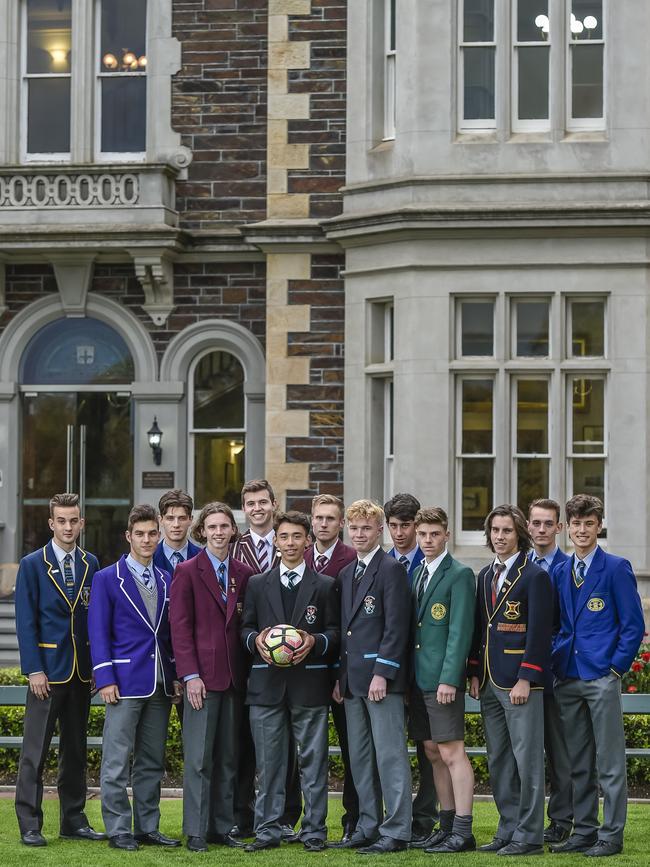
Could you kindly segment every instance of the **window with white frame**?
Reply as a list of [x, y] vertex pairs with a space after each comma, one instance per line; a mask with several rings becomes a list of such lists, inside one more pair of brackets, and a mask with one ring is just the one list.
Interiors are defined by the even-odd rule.
[[549, 15], [549, 0], [512, 0], [513, 28], [513, 60], [512, 97], [513, 131], [541, 130], [550, 130], [550, 97], [549, 86], [551, 39]]
[[[147, 107], [147, 0], [87, 0], [92, 14], [75, 17], [76, 6], [72, 0], [22, 0], [22, 34], [21, 157], [28, 161], [68, 161], [85, 145], [75, 148], [74, 142], [94, 142], [92, 149], [97, 160], [144, 159], [146, 148]], [[94, 46], [94, 69], [83, 60], [88, 54], [86, 46]], [[74, 98], [79, 92], [91, 95], [81, 108]]]
[[96, 136], [98, 154], [143, 154], [146, 148], [146, 34], [147, 0], [102, 0], [98, 26], [99, 50], [97, 56], [99, 65], [97, 103], [99, 121]]
[[396, 0], [384, 0], [384, 140], [394, 139], [396, 128]]
[[605, 112], [604, 68], [605, 47], [604, 32], [604, 0], [569, 0], [567, 35], [568, 39], [567, 125], [569, 129], [595, 129], [602, 128]]
[[460, 125], [461, 129], [481, 129], [488, 130], [496, 128], [496, 59], [495, 0], [459, 0], [459, 24], [460, 44], [459, 59]]
[[72, 17], [71, 0], [27, 0], [23, 5], [23, 86], [22, 90], [23, 106], [23, 138], [25, 152], [35, 158], [66, 159], [70, 156], [71, 126], [72, 35]]
[[370, 441], [371, 495], [377, 499], [383, 498], [384, 502], [393, 495], [394, 433], [394, 305], [392, 300], [374, 300], [368, 303], [368, 331], [369, 339], [366, 352], [366, 365], [365, 369], [368, 382], [371, 423], [373, 434]]
[[[607, 465], [606, 394], [609, 365], [607, 358], [607, 297], [588, 294], [568, 295], [558, 292], [535, 296], [512, 295], [455, 297], [456, 360], [452, 365], [455, 374], [456, 428], [456, 524], [465, 543], [479, 543], [484, 517], [492, 506], [505, 501], [515, 502], [525, 513], [532, 499], [550, 496], [562, 502], [577, 493], [593, 493], [605, 501]], [[494, 322], [503, 318], [509, 326], [495, 333]]]
[[240, 509], [240, 490], [245, 481], [246, 420], [244, 384], [245, 376], [243, 366], [233, 354], [218, 350], [211, 350], [198, 356], [190, 368], [189, 442], [190, 468], [190, 489], [196, 502], [202, 504], [214, 500], [225, 502], [235, 509]]

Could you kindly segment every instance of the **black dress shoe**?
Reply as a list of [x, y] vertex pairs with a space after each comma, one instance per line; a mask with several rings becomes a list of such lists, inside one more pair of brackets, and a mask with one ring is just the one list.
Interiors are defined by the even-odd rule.
[[272, 848], [276, 848], [280, 847], [280, 841], [276, 840], [254, 840], [254, 841], [244, 846], [244, 852], [254, 852]]
[[208, 851], [208, 846], [207, 848], [206, 842], [202, 837], [196, 836], [188, 836], [186, 846], [189, 851], [196, 852], [204, 852]]
[[564, 843], [557, 845], [551, 845], [549, 851], [556, 854], [578, 852], [584, 852], [591, 848], [597, 841], [597, 834], [587, 836], [575, 834], [571, 834]]
[[368, 838], [366, 838], [358, 831], [346, 840], [327, 842], [327, 848], [344, 849], [357, 849], [363, 847], [367, 847], [373, 844], [376, 840]]
[[478, 847], [478, 851], [483, 852], [497, 852], [501, 849], [508, 845], [509, 845], [509, 841], [499, 838], [495, 836], [490, 843], [484, 844]]
[[358, 849], [356, 853], [366, 855], [385, 854], [407, 850], [408, 846], [408, 842], [385, 836], [380, 836], [376, 842], [370, 845]]
[[408, 848], [421, 849], [427, 849], [441, 844], [451, 833], [438, 828], [430, 833], [422, 842], [415, 842], [411, 841]]
[[623, 850], [622, 844], [603, 840], [598, 840], [595, 844], [584, 852], [584, 856], [595, 857], [605, 857], [620, 854]]
[[288, 825], [281, 825], [281, 838], [283, 842], [290, 843], [296, 843], [300, 842], [300, 838], [292, 826], [287, 824]]
[[551, 821], [548, 827], [545, 829], [543, 837], [544, 843], [556, 845], [561, 843], [568, 839], [570, 835], [570, 828], [566, 828], [553, 821]]
[[304, 841], [304, 847], [306, 851], [314, 852], [318, 852], [323, 851], [326, 847], [325, 840], [318, 838], [309, 838]]
[[90, 826], [85, 826], [68, 833], [61, 832], [60, 837], [64, 839], [74, 840], [77, 839], [93, 841], [99, 841], [107, 839], [107, 835], [105, 833], [97, 832]]
[[156, 831], [144, 834], [135, 835], [135, 839], [139, 844], [146, 845], [153, 845], [167, 847], [178, 847], [182, 844], [180, 840], [168, 837], [157, 830]]
[[139, 848], [138, 844], [132, 834], [121, 834], [109, 837], [109, 847], [127, 851], [134, 851]]
[[542, 845], [512, 841], [502, 848], [498, 850], [497, 855], [509, 856], [532, 855], [544, 855], [544, 850]]
[[232, 848], [242, 848], [246, 845], [244, 843], [236, 839], [230, 834], [208, 834], [206, 838], [208, 843], [225, 846]]
[[254, 836], [254, 830], [252, 826], [242, 827], [238, 825], [234, 825], [230, 832], [230, 836], [237, 838], [245, 838]]
[[428, 847], [424, 850], [426, 854], [441, 853], [453, 853], [476, 850], [476, 841], [473, 835], [465, 837], [459, 834], [451, 833], [440, 843], [436, 846]]
[[21, 835], [21, 842], [25, 845], [35, 847], [42, 847], [47, 845], [47, 841], [38, 830], [30, 830]]

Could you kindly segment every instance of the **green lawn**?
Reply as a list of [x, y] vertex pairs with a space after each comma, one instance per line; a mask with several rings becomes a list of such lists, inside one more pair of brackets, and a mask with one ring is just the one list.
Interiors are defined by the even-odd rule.
[[[0, 867], [22, 864], [74, 867], [98, 867], [132, 862], [137, 865], [178, 865], [217, 860], [220, 865], [235, 865], [253, 861], [271, 867], [294, 867], [325, 859], [331, 864], [349, 865], [365, 863], [357, 853], [327, 850], [323, 853], [307, 853], [298, 845], [283, 845], [280, 850], [251, 854], [212, 846], [207, 854], [189, 853], [185, 848], [167, 851], [145, 848], [131, 854], [108, 849], [107, 844], [62, 841], [58, 839], [58, 802], [46, 800], [44, 832], [50, 843], [46, 848], [28, 850], [18, 842], [18, 833], [12, 799], [0, 798]], [[648, 825], [650, 821], [650, 806], [630, 804], [624, 854], [613, 859], [613, 864], [634, 867], [648, 863]], [[475, 809], [475, 833], [479, 844], [491, 840], [496, 820], [496, 812], [492, 803], [478, 803]], [[181, 801], [166, 801], [163, 805], [161, 831], [174, 836], [180, 836], [182, 813]], [[517, 864], [550, 865], [587, 864], [583, 855], [561, 857], [548, 855], [516, 859]], [[399, 862], [419, 865], [448, 860], [448, 856], [428, 856], [416, 849], [384, 858], [391, 863]], [[493, 855], [472, 853], [454, 857], [453, 861], [471, 867], [487, 861], [497, 865], [503, 861]], [[329, 820], [332, 838], [340, 837], [340, 799], [331, 799]], [[97, 829], [102, 827], [99, 801], [93, 800], [88, 803], [88, 818]]]

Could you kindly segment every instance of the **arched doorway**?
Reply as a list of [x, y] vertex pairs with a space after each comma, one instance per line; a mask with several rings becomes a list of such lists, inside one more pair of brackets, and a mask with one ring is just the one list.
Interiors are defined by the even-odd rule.
[[132, 500], [133, 482], [133, 438], [130, 388], [134, 378], [133, 358], [123, 338], [107, 324], [97, 319], [82, 317], [58, 319], [44, 326], [29, 341], [21, 357], [20, 378], [22, 405], [22, 460], [20, 494], [22, 510], [20, 554], [24, 554], [44, 544], [50, 536], [47, 524], [49, 499], [54, 493], [66, 490], [79, 493], [86, 524], [81, 544], [97, 555], [103, 565], [115, 559], [125, 550], [123, 534]]

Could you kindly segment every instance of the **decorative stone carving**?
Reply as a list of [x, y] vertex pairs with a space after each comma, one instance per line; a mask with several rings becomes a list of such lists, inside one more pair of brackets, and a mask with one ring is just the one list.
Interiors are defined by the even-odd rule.
[[94, 265], [94, 255], [72, 253], [59, 256], [51, 255], [50, 260], [54, 270], [63, 310], [66, 316], [84, 316], [86, 311], [86, 299], [92, 280]]
[[52, 173], [0, 175], [0, 207], [29, 208], [57, 207], [62, 208], [79, 207], [130, 207], [138, 203], [140, 192], [139, 177], [133, 173], [98, 173], [71, 174]]
[[144, 308], [156, 326], [163, 326], [174, 307], [173, 296], [173, 262], [163, 251], [148, 254], [132, 253], [137, 278], [142, 286], [145, 296]]

